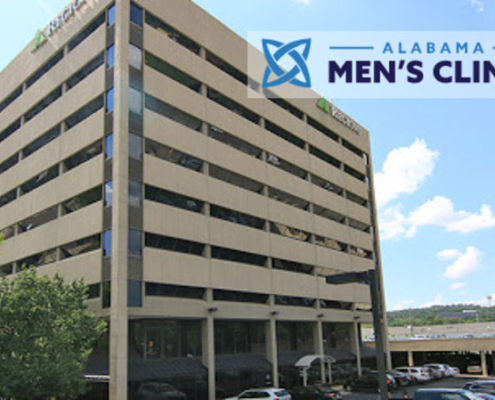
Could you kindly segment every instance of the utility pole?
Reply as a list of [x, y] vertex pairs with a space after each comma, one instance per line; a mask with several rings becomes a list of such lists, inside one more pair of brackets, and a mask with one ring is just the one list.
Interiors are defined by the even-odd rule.
[[409, 323], [410, 335], [411, 339], [414, 335], [413, 324], [412, 319], [412, 315], [411, 308], [409, 308]]

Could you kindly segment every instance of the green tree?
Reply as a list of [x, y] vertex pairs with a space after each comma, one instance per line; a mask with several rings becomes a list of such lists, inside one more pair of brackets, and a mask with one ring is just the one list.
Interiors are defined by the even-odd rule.
[[87, 311], [87, 287], [82, 280], [66, 283], [58, 274], [53, 278], [38, 276], [35, 269], [31, 268], [16, 275], [11, 279], [4, 278], [0, 283], [0, 397], [18, 400], [58, 398], [73, 399], [85, 392], [86, 388], [83, 376], [83, 372], [93, 345], [106, 329], [106, 323]]

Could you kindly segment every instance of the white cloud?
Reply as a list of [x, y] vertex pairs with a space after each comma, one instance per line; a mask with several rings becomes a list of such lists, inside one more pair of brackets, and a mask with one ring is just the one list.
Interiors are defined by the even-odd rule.
[[308, 5], [310, 4], [311, 0], [291, 0], [294, 2], [298, 4], [302, 4], [307, 6]]
[[478, 12], [482, 13], [485, 11], [483, 1], [481, 0], [470, 0], [471, 5], [477, 13]]
[[443, 297], [441, 294], [437, 294], [437, 296], [431, 302], [427, 302], [420, 306], [419, 308], [427, 308], [438, 305], [442, 305], [443, 303]]
[[416, 301], [408, 299], [410, 300], [403, 300], [398, 302], [394, 305], [392, 309], [393, 311], [397, 311], [402, 310], [410, 307], [407, 307], [411, 305]]
[[[466, 284], [465, 282], [458, 282], [451, 285], [450, 288], [455, 291], [463, 288], [467, 285]], [[462, 294], [465, 293], [464, 291], [460, 293]]]
[[441, 260], [451, 260], [457, 258], [462, 254], [459, 250], [455, 249], [446, 249], [448, 250], [444, 250], [437, 253], [437, 257]]
[[475, 272], [480, 268], [482, 255], [481, 251], [473, 246], [467, 246], [465, 253], [459, 253], [452, 264], [447, 267], [445, 271], [444, 276], [449, 279], [458, 279], [463, 278], [470, 275]]
[[495, 227], [495, 216], [490, 205], [482, 205], [479, 212], [470, 212], [462, 210], [456, 211], [452, 200], [441, 196], [437, 196], [432, 199], [427, 201], [411, 212], [406, 216], [398, 206], [390, 207], [379, 211], [380, 229], [381, 236], [384, 240], [393, 238], [406, 237], [414, 237], [419, 227], [426, 226], [435, 226], [444, 228], [447, 232], [455, 232], [465, 234], [489, 228]]
[[430, 150], [424, 140], [416, 138], [413, 144], [407, 147], [396, 148], [389, 153], [380, 171], [375, 174], [375, 180], [377, 203], [379, 208], [398, 198], [402, 194], [411, 194], [418, 190], [420, 184], [430, 176], [434, 169], [437, 160], [439, 156], [439, 152]]

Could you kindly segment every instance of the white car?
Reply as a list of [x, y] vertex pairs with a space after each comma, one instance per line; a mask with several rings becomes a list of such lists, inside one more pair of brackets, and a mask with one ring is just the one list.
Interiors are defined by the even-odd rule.
[[425, 367], [430, 367], [440, 371], [442, 373], [443, 377], [448, 377], [453, 376], [453, 370], [448, 365], [442, 364], [425, 364]]
[[227, 400], [241, 400], [245, 399], [268, 400], [291, 400], [291, 396], [285, 389], [279, 388], [261, 388], [259, 389], [250, 389], [243, 392], [237, 396], [226, 399]]
[[399, 368], [394, 368], [394, 370], [407, 374], [413, 377], [416, 381], [420, 383], [422, 382], [426, 382], [430, 380], [430, 377], [428, 373], [423, 368], [419, 367], [397, 367]]
[[451, 373], [451, 376], [455, 376], [459, 374], [460, 373], [460, 369], [456, 367], [452, 367], [448, 365], [446, 366], [450, 369]]

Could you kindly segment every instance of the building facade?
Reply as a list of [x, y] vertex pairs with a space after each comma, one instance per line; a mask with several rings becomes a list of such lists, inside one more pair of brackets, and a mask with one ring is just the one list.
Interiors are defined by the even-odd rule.
[[[247, 43], [190, 0], [74, 0], [0, 74], [0, 231], [5, 239], [0, 257], [1, 276], [13, 275], [27, 265], [35, 265], [42, 274], [59, 273], [69, 279], [84, 278], [90, 289], [89, 306], [109, 323], [109, 334], [96, 348], [88, 367], [88, 377], [109, 377], [108, 390], [110, 399], [144, 399], [155, 390], [178, 390], [190, 399], [221, 398], [252, 386], [297, 384], [301, 380], [293, 364], [305, 354], [330, 355], [338, 361], [351, 361], [360, 368], [361, 355], [359, 325], [371, 322], [369, 288], [361, 284], [327, 285], [324, 277], [335, 273], [376, 269], [381, 274], [371, 169], [369, 134], [363, 127], [352, 129], [317, 106], [316, 100], [247, 99], [247, 87], [262, 94], [261, 85], [247, 77]], [[312, 379], [327, 380], [324, 363], [314, 367]]]

